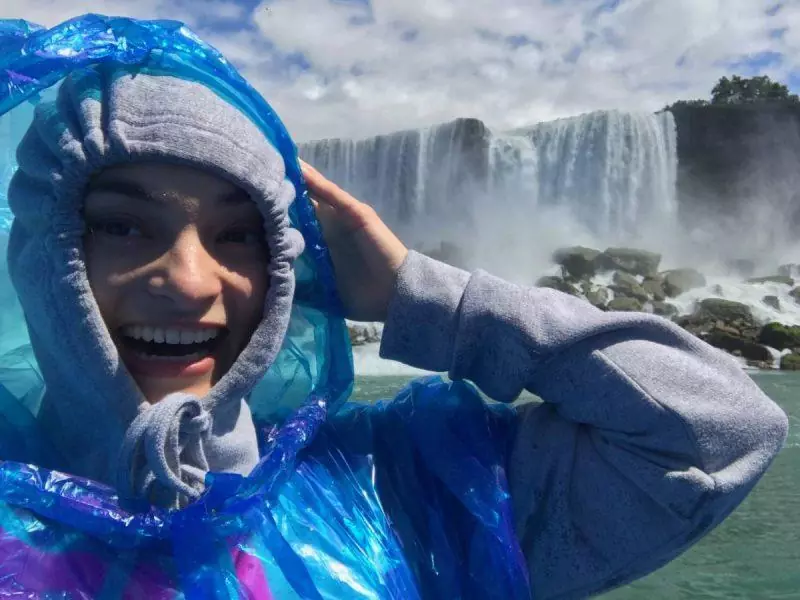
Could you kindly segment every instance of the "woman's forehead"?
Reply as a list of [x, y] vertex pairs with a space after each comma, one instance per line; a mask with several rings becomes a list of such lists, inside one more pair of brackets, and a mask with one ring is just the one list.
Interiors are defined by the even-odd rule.
[[91, 179], [87, 189], [87, 196], [91, 198], [99, 196], [122, 196], [153, 204], [170, 204], [192, 198], [203, 201], [209, 201], [227, 208], [242, 204], [254, 206], [249, 196], [244, 190], [217, 174], [192, 166], [176, 164], [152, 162], [142, 162], [114, 166], [103, 170]]

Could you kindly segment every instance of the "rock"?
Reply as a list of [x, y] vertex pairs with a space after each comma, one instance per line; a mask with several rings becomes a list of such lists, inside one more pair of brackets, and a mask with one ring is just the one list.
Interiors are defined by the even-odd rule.
[[796, 303], [800, 304], [800, 287], [799, 287], [792, 289], [789, 293], [790, 297], [794, 299]]
[[761, 329], [747, 305], [722, 299], [709, 298], [700, 302], [692, 314], [674, 319], [677, 323], [692, 334], [702, 337], [716, 331], [740, 338], [755, 342]]
[[352, 346], [360, 346], [372, 343], [377, 343], [381, 341], [382, 329], [379, 324], [371, 323], [354, 323], [348, 322], [347, 325], [350, 341]]
[[621, 287], [629, 287], [636, 286], [640, 285], [639, 280], [636, 276], [623, 272], [615, 272], [612, 279], [613, 283]]
[[640, 312], [643, 310], [643, 306], [642, 302], [634, 298], [628, 297], [617, 297], [608, 303], [607, 307], [609, 311], [630, 312]]
[[790, 264], [785, 264], [778, 267], [778, 274], [783, 276], [790, 277], [795, 277], [800, 278], [800, 264], [794, 263], [788, 263]]
[[714, 330], [703, 338], [708, 344], [731, 353], [738, 352], [744, 358], [749, 361], [769, 362], [771, 365], [772, 355], [768, 348], [755, 342], [735, 336], [720, 330]]
[[706, 285], [706, 278], [697, 270], [690, 268], [683, 268], [669, 271], [664, 274], [664, 290], [667, 296], [672, 297], [676, 297], [686, 292], [696, 288], [703, 287]]
[[604, 287], [600, 287], [595, 290], [590, 290], [585, 293], [587, 301], [594, 306], [598, 308], [605, 309], [609, 301], [610, 295], [609, 291]]
[[728, 300], [712, 298], [708, 298], [701, 301], [699, 307], [700, 314], [705, 314], [712, 318], [734, 326], [737, 325], [750, 327], [756, 325], [756, 321], [752, 314], [751, 309], [747, 305], [737, 302]]
[[747, 360], [746, 363], [748, 367], [755, 368], [761, 370], [774, 370], [774, 361], [770, 360], [771, 361], [761, 361]]
[[653, 301], [662, 302], [667, 298], [663, 286], [663, 280], [660, 281], [656, 279], [646, 279], [641, 285], [641, 286]]
[[672, 304], [666, 302], [660, 301], [654, 301], [652, 304], [654, 314], [665, 317], [670, 318], [678, 315], [679, 311], [677, 307]]
[[577, 280], [585, 278], [590, 278], [596, 274], [597, 265], [596, 260], [601, 253], [597, 250], [580, 246], [558, 249], [554, 254], [553, 261], [564, 269], [569, 276]]
[[640, 275], [647, 276], [656, 274], [661, 260], [661, 255], [659, 254], [637, 249], [625, 248], [608, 248], [600, 255], [596, 259], [597, 266], [599, 271], [610, 271], [617, 270], [636, 275]]
[[609, 287], [618, 295], [636, 299], [642, 302], [646, 302], [651, 299], [648, 294], [640, 284], [636, 277], [626, 273], [615, 272], [613, 279], [613, 284]]
[[800, 347], [800, 326], [789, 326], [774, 322], [766, 325], [762, 328], [757, 339], [760, 343], [778, 350], [791, 349]]
[[795, 282], [791, 277], [780, 275], [771, 275], [773, 276], [760, 277], [748, 279], [747, 283], [755, 284], [768, 283], [773, 283], [784, 284], [790, 286], [794, 286]]
[[569, 283], [560, 277], [554, 276], [546, 276], [539, 279], [536, 283], [536, 287], [543, 287], [557, 290], [574, 296], [578, 296], [578, 290]]
[[[712, 327], [709, 331], [717, 331], [722, 332], [735, 337], [742, 337], [742, 332], [738, 329], [734, 327], [726, 325], [720, 321], [717, 321]], [[752, 336], [751, 341], [754, 341], [756, 336]]]
[[762, 298], [762, 302], [768, 306], [780, 312], [781, 308], [780, 301], [778, 297], [773, 295], [769, 295]]
[[780, 370], [795, 371], [800, 371], [800, 354], [793, 353], [785, 355], [781, 358], [780, 365]]
[[726, 262], [725, 266], [729, 275], [736, 275], [744, 278], [751, 277], [755, 271], [756, 266], [754, 261], [747, 259], [735, 259]]

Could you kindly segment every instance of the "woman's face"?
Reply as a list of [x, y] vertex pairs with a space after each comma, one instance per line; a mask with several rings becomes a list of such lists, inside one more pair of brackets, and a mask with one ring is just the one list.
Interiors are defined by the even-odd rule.
[[268, 253], [260, 211], [243, 190], [221, 178], [190, 167], [156, 163], [135, 163], [106, 169], [92, 179], [85, 198], [84, 215], [88, 230], [84, 243], [89, 281], [102, 316], [126, 366], [148, 401], [154, 404], [170, 393], [183, 390], [203, 397], [227, 371], [248, 342], [263, 315], [264, 298], [268, 287]]

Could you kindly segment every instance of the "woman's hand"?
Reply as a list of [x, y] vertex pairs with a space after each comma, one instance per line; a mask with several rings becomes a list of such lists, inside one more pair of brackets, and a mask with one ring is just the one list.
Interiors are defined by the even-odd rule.
[[340, 295], [345, 307], [347, 318], [359, 321], [385, 321], [393, 293], [398, 271], [409, 251], [379, 217], [373, 208], [361, 202], [327, 179], [315, 169], [301, 160], [302, 173], [305, 179], [320, 222], [325, 240], [330, 250]]

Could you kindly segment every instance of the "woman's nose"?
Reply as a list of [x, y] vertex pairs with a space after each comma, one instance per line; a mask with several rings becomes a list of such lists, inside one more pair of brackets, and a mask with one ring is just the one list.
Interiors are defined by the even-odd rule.
[[159, 260], [158, 267], [150, 277], [149, 287], [152, 294], [172, 300], [176, 308], [189, 311], [199, 308], [204, 309], [222, 293], [222, 283], [219, 276], [219, 264], [204, 246], [196, 231], [187, 231], [181, 233], [173, 245]]

